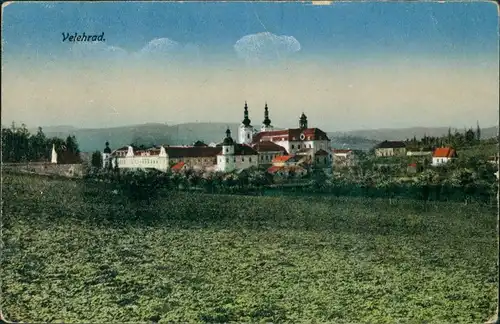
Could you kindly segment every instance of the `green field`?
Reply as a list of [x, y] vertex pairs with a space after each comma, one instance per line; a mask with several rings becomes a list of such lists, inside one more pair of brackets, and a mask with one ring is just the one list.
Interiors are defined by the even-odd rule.
[[424, 209], [420, 202], [375, 200], [352, 198], [214, 196], [190, 193], [167, 193], [152, 203], [133, 203], [125, 197], [100, 190], [97, 184], [84, 186], [80, 181], [55, 180], [39, 177], [5, 175], [3, 181], [4, 212], [3, 216], [2, 309], [7, 319], [28, 322], [145, 322], [149, 321], [272, 322], [399, 323], [428, 321], [434, 323], [482, 323], [494, 313], [496, 306], [496, 208], [472, 204], [450, 203], [431, 203]]

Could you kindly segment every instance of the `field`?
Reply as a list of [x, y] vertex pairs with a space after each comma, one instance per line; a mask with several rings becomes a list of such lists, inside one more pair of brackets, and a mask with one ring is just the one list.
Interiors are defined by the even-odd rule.
[[2, 308], [6, 319], [27, 322], [129, 322], [262, 321], [283, 322], [385, 323], [390, 322], [481, 323], [492, 315], [496, 307], [496, 209], [475, 204], [447, 203], [431, 203], [424, 209], [420, 202], [375, 200], [354, 198], [213, 196], [193, 193], [166, 193], [152, 203], [131, 202], [119, 193], [103, 192], [97, 184], [84, 186], [81, 182], [30, 176], [5, 175], [3, 179], [3, 202]]

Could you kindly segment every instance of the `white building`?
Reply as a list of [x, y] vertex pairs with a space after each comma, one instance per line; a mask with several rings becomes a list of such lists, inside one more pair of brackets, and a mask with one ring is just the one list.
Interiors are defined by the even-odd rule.
[[453, 148], [446, 147], [444, 148], [439, 148], [435, 149], [435, 150], [432, 157], [432, 164], [433, 166], [437, 166], [442, 165], [447, 163], [452, 159], [457, 157], [456, 152]]
[[259, 162], [258, 153], [251, 147], [245, 144], [234, 143], [233, 139], [231, 137], [231, 133], [229, 129], [226, 132], [226, 137], [222, 144], [222, 151], [217, 157], [217, 170], [224, 172], [230, 172], [234, 170], [239, 170], [246, 169], [252, 167], [257, 167]]
[[144, 149], [139, 148], [131, 145], [120, 148], [112, 152], [107, 142], [103, 154], [103, 168], [109, 165], [123, 169], [156, 169], [162, 171], [167, 171], [174, 165], [181, 163], [187, 168], [209, 171], [217, 170], [222, 171], [229, 172], [234, 170], [243, 169], [258, 165], [258, 153], [253, 149], [247, 145], [234, 143], [230, 135], [230, 131], [227, 129], [227, 135], [221, 146], [212, 147], [208, 146], [169, 146], [165, 145]]
[[[314, 161], [318, 152], [322, 155], [327, 151], [328, 163], [332, 162], [331, 147], [331, 143], [326, 133], [317, 128], [308, 128], [307, 116], [303, 112], [299, 121], [299, 128], [294, 128], [282, 130], [275, 130], [270, 121], [268, 107], [266, 102], [265, 111], [265, 118], [260, 132], [254, 134], [251, 143], [254, 146], [261, 142], [271, 142], [284, 148], [288, 154], [294, 154], [307, 152], [310, 156], [310, 160]], [[248, 113], [248, 107], [245, 105], [244, 119], [242, 125], [249, 124]], [[248, 133], [245, 133], [244, 141], [239, 141], [248, 145]]]

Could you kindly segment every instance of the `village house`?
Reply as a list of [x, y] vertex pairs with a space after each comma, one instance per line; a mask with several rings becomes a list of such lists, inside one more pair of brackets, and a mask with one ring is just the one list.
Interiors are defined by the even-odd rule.
[[333, 156], [333, 166], [336, 167], [340, 168], [351, 167], [355, 165], [356, 165], [356, 161], [354, 152], [350, 149], [334, 149], [332, 150]]
[[400, 156], [405, 156], [406, 154], [406, 147], [403, 141], [383, 141], [375, 147], [375, 155], [378, 157]]
[[267, 172], [273, 175], [281, 176], [285, 177], [294, 176], [301, 177], [307, 174], [307, 170], [303, 167], [301, 162], [302, 158], [296, 155], [286, 155], [284, 156], [279, 156], [272, 160], [273, 165], [267, 169]]
[[452, 148], [448, 147], [445, 147], [441, 148], [436, 148], [433, 154], [432, 159], [432, 164], [433, 166], [437, 166], [442, 165], [447, 163], [452, 159], [457, 157], [456, 151]]

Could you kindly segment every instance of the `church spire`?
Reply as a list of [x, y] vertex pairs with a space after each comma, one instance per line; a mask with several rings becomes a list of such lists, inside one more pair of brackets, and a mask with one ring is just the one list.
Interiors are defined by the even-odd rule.
[[299, 121], [299, 126], [301, 129], [305, 129], [308, 128], [307, 118], [305, 114], [304, 113], [303, 111]]
[[265, 117], [263, 122], [264, 126], [269, 127], [271, 124], [271, 120], [269, 118], [269, 114], [267, 102], [265, 104], [265, 114], [264, 112]]
[[248, 106], [246, 101], [245, 100], [244, 113], [244, 118], [242, 122], [245, 127], [249, 127], [251, 123], [251, 121], [248, 116]]

